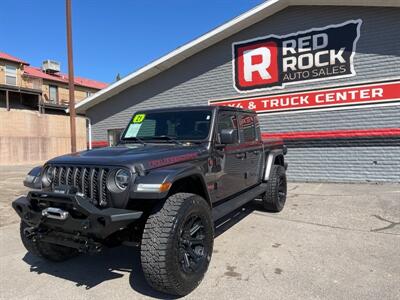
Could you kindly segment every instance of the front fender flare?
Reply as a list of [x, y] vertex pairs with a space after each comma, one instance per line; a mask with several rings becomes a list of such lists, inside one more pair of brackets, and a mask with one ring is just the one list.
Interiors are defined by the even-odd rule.
[[144, 176], [139, 176], [136, 180], [130, 194], [131, 198], [143, 199], [147, 198], [154, 199], [160, 199], [164, 198], [168, 195], [168, 191], [166, 192], [141, 192], [137, 190], [138, 184], [160, 184], [164, 183], [169, 182], [173, 184], [179, 180], [187, 177], [196, 176], [201, 182], [203, 191], [206, 196], [208, 202], [211, 203], [210, 195], [206, 185], [206, 181], [201, 168], [188, 163], [183, 164], [175, 165], [153, 170]]

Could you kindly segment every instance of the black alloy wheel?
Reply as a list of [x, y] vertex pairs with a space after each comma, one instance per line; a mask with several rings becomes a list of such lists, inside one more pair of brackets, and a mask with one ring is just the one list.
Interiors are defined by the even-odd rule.
[[186, 273], [198, 272], [200, 270], [204, 268], [204, 264], [208, 264], [207, 257], [209, 254], [206, 249], [208, 249], [210, 245], [206, 245], [207, 241], [205, 238], [205, 234], [204, 225], [201, 217], [194, 215], [190, 215], [184, 223], [180, 231], [179, 246], [179, 260], [181, 264], [182, 270]]

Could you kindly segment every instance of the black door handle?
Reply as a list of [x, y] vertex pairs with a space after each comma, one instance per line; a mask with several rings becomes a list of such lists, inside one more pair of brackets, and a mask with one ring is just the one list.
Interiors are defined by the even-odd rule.
[[243, 159], [247, 158], [246, 157], [246, 153], [238, 153], [237, 155], [236, 153], [236, 158]]

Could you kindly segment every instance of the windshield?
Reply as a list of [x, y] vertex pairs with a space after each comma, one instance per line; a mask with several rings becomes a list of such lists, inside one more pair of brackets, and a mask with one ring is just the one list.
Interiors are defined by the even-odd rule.
[[162, 140], [166, 141], [181, 140], [203, 140], [207, 138], [209, 133], [212, 112], [209, 110], [195, 110], [193, 111], [174, 111], [162, 112], [138, 113], [133, 116], [122, 138], [126, 140], [132, 139], [133, 140]]

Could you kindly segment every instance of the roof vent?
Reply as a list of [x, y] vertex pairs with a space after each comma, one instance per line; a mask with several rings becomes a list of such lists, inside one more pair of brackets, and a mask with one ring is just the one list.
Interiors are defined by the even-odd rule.
[[42, 70], [47, 73], [53, 73], [60, 72], [60, 63], [56, 61], [50, 60], [49, 59], [44, 61], [43, 60], [42, 66]]

